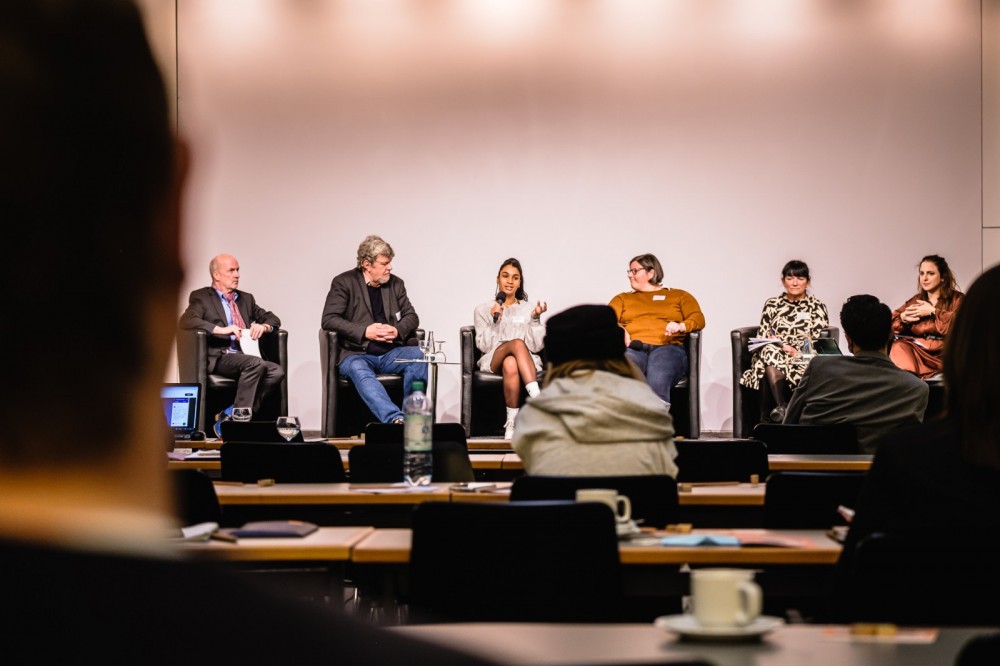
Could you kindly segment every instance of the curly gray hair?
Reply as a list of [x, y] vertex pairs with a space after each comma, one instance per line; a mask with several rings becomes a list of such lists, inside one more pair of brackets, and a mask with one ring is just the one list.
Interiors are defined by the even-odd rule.
[[384, 255], [390, 260], [394, 258], [394, 252], [391, 246], [380, 237], [376, 235], [369, 235], [360, 244], [357, 251], [357, 268], [363, 268], [364, 260], [373, 264], [380, 255]]

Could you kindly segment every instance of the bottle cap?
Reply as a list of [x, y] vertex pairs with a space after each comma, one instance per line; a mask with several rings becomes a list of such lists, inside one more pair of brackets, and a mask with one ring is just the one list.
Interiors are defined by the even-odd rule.
[[418, 380], [412, 382], [412, 391], [423, 391], [425, 387], [424, 382]]

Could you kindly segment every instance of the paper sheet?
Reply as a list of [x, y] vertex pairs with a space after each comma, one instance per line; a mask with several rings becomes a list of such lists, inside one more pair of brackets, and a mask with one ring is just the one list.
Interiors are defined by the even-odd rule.
[[244, 354], [259, 357], [261, 357], [259, 346], [259, 340], [251, 340], [249, 329], [242, 329], [242, 333], [239, 342], [242, 350]]

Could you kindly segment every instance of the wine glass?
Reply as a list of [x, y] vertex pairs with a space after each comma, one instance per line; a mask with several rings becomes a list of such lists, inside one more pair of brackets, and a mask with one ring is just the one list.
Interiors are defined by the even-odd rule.
[[251, 420], [252, 414], [251, 408], [243, 407], [234, 407], [231, 416], [233, 421], [242, 422], [247, 422]]
[[445, 363], [446, 359], [445, 355], [443, 351], [443, 346], [446, 341], [436, 341], [437, 348], [433, 355], [435, 362], [440, 363]]
[[300, 419], [295, 416], [279, 416], [276, 422], [277, 431], [285, 440], [289, 442], [301, 433]]

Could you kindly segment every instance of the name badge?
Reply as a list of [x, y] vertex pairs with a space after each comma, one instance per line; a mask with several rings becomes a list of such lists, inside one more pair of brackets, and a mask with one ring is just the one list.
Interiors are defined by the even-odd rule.
[[520, 324], [524, 323], [526, 320], [524, 316], [514, 316], [516, 317], [511, 317], [510, 319], [513, 323]]
[[398, 311], [394, 315], [396, 320], [398, 323], [401, 319], [401, 313]]
[[810, 320], [812, 318], [811, 317], [810, 313], [806, 312], [801, 312], [797, 313], [796, 318], [800, 321]]
[[665, 295], [660, 294], [662, 295], [654, 295], [652, 299], [654, 301], [660, 301], [665, 300]]

